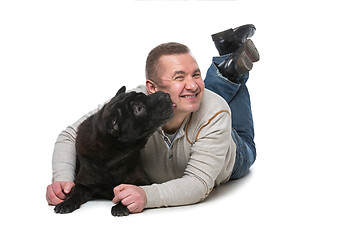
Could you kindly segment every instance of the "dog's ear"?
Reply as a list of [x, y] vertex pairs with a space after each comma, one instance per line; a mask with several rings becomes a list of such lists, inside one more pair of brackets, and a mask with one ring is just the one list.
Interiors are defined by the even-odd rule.
[[124, 86], [120, 88], [116, 94], [116, 96], [122, 93], [125, 93], [126, 91], [126, 87]]

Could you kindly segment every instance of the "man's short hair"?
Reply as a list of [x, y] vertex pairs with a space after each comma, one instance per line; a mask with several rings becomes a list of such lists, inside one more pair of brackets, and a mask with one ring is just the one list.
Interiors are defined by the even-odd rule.
[[158, 46], [151, 50], [147, 57], [145, 69], [146, 79], [156, 82], [158, 81], [158, 73], [159, 67], [158, 62], [161, 56], [168, 55], [181, 54], [185, 54], [190, 53], [190, 50], [186, 45], [174, 42], [168, 42], [170, 43], [166, 43], [158, 45]]

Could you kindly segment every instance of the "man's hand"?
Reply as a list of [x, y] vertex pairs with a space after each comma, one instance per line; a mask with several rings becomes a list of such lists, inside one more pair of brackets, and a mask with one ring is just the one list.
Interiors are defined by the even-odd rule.
[[56, 181], [51, 184], [47, 186], [46, 198], [48, 202], [49, 205], [56, 205], [64, 201], [69, 193], [70, 193], [75, 184], [73, 183], [75, 182], [63, 181]]
[[130, 212], [133, 213], [137, 213], [142, 212], [146, 205], [147, 201], [146, 194], [144, 190], [140, 187], [133, 185], [121, 184], [114, 188], [114, 196], [115, 196], [112, 201], [116, 204], [117, 203], [121, 201], [122, 204], [127, 207]]

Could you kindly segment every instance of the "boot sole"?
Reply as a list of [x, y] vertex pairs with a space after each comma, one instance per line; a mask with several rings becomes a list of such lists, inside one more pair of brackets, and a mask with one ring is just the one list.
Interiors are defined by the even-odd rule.
[[256, 62], [260, 60], [259, 52], [258, 51], [256, 47], [251, 39], [249, 39], [245, 41], [244, 46], [245, 46], [244, 50], [252, 62]]
[[253, 65], [253, 63], [249, 57], [246, 53], [245, 51], [240, 54], [240, 56], [237, 62], [238, 72], [242, 73], [246, 73], [250, 71], [252, 69]]
[[251, 70], [253, 66], [253, 62], [255, 62], [259, 61], [260, 57], [258, 52], [253, 42], [249, 39], [247, 39], [244, 43], [243, 48], [237, 61], [237, 65], [239, 72], [245, 73], [250, 71]]

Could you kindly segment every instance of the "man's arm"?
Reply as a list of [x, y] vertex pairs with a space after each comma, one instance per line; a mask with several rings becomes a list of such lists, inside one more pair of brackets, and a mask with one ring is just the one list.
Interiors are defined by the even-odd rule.
[[88, 113], [83, 116], [76, 122], [68, 127], [60, 133], [56, 141], [53, 153], [52, 162], [53, 177], [52, 181], [74, 181], [75, 177], [76, 159], [76, 155], [75, 142], [77, 134], [77, 129], [80, 124], [86, 119], [90, 116], [94, 114], [100, 109], [101, 109], [102, 105], [100, 104], [98, 108]]
[[99, 105], [98, 108], [90, 112], [82, 117], [76, 122], [61, 132], [58, 137], [55, 144], [53, 153], [52, 162], [52, 170], [53, 174], [52, 183], [47, 186], [46, 195], [47, 202], [51, 205], [56, 205], [63, 201], [70, 192], [74, 186], [73, 182], [75, 178], [76, 160], [76, 156], [75, 141], [77, 133], [77, 129], [80, 124], [87, 118], [92, 115], [96, 113], [104, 105]]

